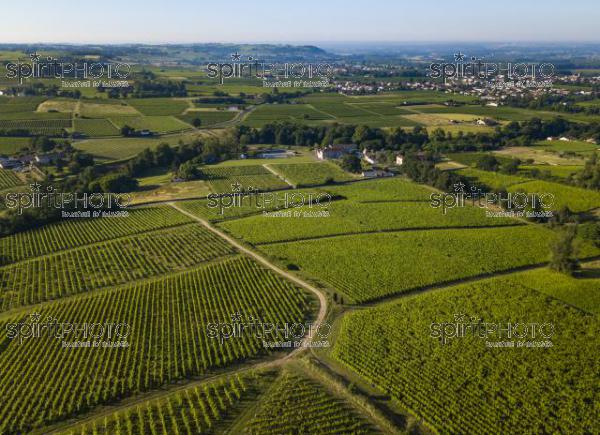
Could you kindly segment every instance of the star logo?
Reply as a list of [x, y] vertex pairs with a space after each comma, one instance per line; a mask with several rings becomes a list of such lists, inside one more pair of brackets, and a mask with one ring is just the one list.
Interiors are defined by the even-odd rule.
[[241, 59], [241, 55], [237, 52], [233, 54], [231, 54], [231, 56], [232, 60], [237, 61], [239, 61]]
[[32, 53], [31, 52], [30, 57], [32, 62], [36, 62], [39, 61], [40, 57], [40, 55], [36, 52]]
[[234, 192], [240, 192], [241, 190], [242, 185], [237, 181], [235, 183], [231, 184], [231, 187]]
[[460, 62], [462, 62], [464, 60], [465, 56], [464, 54], [459, 51], [459, 52], [454, 54], [454, 57], [455, 61]]
[[242, 315], [238, 312], [237, 312], [231, 315], [232, 322], [238, 322], [242, 319]]
[[37, 323], [40, 319], [41, 317], [39, 313], [35, 312], [31, 314], [30, 315], [31, 323]]
[[42, 185], [36, 182], [32, 184], [30, 184], [30, 188], [32, 191], [33, 192], [39, 192]]
[[465, 186], [465, 184], [461, 182], [453, 184], [454, 190], [456, 192], [464, 192]]
[[461, 323], [465, 321], [466, 320], [468, 316], [466, 314], [462, 313], [459, 313], [454, 315], [454, 319], [457, 323]]

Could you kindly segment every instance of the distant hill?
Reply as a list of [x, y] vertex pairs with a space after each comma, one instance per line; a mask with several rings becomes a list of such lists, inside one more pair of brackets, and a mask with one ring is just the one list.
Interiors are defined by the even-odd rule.
[[231, 54], [237, 53], [241, 55], [240, 61], [258, 60], [282, 62], [289, 61], [310, 61], [339, 59], [340, 55], [335, 55], [313, 45], [244, 44], [203, 43], [196, 44], [172, 44], [154, 45], [138, 44], [104, 45], [28, 44], [0, 44], [0, 50], [17, 50], [25, 53], [46, 52], [60, 53], [66, 58], [96, 55], [106, 59], [115, 59], [137, 63], [149, 63], [167, 65], [203, 64], [209, 61], [224, 63], [232, 60]]

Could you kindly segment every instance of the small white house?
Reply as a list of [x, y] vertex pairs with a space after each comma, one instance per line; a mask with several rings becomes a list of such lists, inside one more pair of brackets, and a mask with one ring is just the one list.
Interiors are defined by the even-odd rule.
[[401, 155], [397, 155], [395, 161], [396, 165], [402, 165], [403, 163], [403, 156]]
[[548, 136], [546, 140], [548, 141], [552, 141], [556, 139], [555, 138], [551, 136], [550, 136], [549, 137]]
[[562, 141], [569, 141], [571, 140], [567, 137], [563, 136], [562, 138], [561, 136], [559, 140]]
[[477, 125], [486, 125], [486, 123], [483, 119], [479, 119], [476, 121]]

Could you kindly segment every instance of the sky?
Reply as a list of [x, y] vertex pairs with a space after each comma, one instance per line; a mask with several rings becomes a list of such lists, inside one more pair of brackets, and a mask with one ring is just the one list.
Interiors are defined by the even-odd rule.
[[600, 42], [600, 0], [505, 0], [501, 1], [429, 0], [374, 0], [364, 1], [342, 0], [256, 0], [252, 1], [228, 0], [103, 0], [99, 2], [87, 2], [79, 0], [30, 0], [26, 2], [3, 1], [0, 10], [3, 19], [0, 25], [0, 43], [18, 42], [35, 43], [51, 42], [74, 43], [117, 43], [250, 42], [298, 43], [319, 42], [371, 42], [378, 41], [401, 42], [435, 42], [448, 41], [483, 42]]

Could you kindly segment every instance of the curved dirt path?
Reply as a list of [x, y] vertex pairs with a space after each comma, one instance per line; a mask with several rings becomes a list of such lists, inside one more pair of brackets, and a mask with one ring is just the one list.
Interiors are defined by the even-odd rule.
[[[312, 339], [309, 335], [303, 338], [301, 346], [275, 360], [261, 362], [203, 378], [195, 381], [183, 383], [175, 386], [168, 386], [163, 390], [149, 392], [115, 406], [107, 407], [99, 412], [89, 414], [81, 418], [63, 422], [31, 432], [34, 433], [46, 433], [53, 434], [66, 432], [80, 425], [88, 423], [100, 418], [108, 416], [116, 412], [122, 411], [163, 396], [172, 394], [177, 391], [185, 389], [225, 376], [229, 376], [246, 371], [278, 367], [303, 352], [309, 350], [309, 345]], [[316, 295], [320, 303], [319, 311], [314, 323], [321, 323], [325, 320], [327, 313], [327, 298], [320, 290], [275, 265], [255, 252], [245, 247], [231, 237], [211, 225], [206, 221], [181, 208], [173, 202], [166, 202], [172, 207], [201, 224], [209, 230], [225, 240], [237, 249], [292, 282]]]

